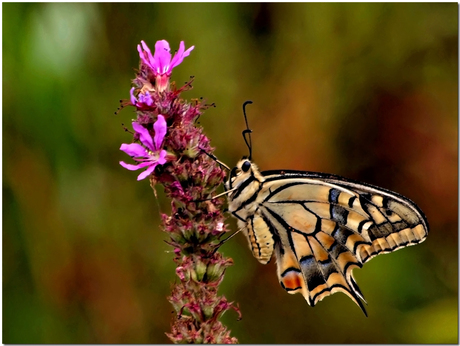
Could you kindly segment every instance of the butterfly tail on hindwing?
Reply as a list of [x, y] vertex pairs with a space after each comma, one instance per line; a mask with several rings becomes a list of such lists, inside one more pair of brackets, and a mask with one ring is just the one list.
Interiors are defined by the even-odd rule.
[[[289, 246], [284, 246], [280, 243], [275, 246], [275, 252], [277, 259], [277, 268], [278, 278], [281, 285], [290, 294], [301, 293], [309, 305], [313, 307], [321, 300], [330, 295], [339, 292], [346, 293], [362, 310], [367, 317], [367, 313], [363, 304], [364, 298], [352, 275], [352, 269], [363, 266], [358, 259], [344, 246], [336, 241], [323, 236], [329, 242], [330, 246], [323, 244], [314, 237], [308, 237], [307, 242], [294, 243], [294, 250]], [[307, 244], [307, 247], [302, 248], [302, 244]], [[301, 254], [300, 258], [296, 254]]]

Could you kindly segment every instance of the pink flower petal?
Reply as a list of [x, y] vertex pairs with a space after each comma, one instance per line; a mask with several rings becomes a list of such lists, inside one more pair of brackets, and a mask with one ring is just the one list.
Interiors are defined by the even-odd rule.
[[142, 50], [141, 45], [138, 44], [137, 47], [137, 49], [139, 53], [140, 58], [144, 64], [148, 65], [149, 67], [150, 65], [150, 64], [148, 60], [145, 55], [144, 51]]
[[184, 58], [190, 55], [190, 53], [194, 48], [194, 46], [192, 46], [184, 52], [182, 56]]
[[143, 48], [146, 53], [147, 51], [147, 56], [150, 62], [152, 62], [154, 60], [150, 50], [146, 43], [142, 40], [141, 43]]
[[150, 175], [154, 170], [157, 165], [157, 163], [154, 163], [150, 165], [147, 170], [146, 170], [139, 175], [137, 179], [138, 181], [144, 179]]
[[140, 58], [144, 63], [146, 62], [144, 52], [143, 52], [141, 47], [138, 43], [137, 48], [137, 49], [139, 53]]
[[194, 46], [191, 47], [184, 52], [185, 46], [184, 41], [181, 41], [180, 44], [179, 49], [174, 56], [171, 61], [169, 69], [170, 71], [175, 67], [179, 65], [183, 61], [185, 57], [187, 57], [194, 48]]
[[146, 167], [146, 166], [151, 164], [150, 162], [146, 162], [136, 165], [128, 164], [122, 161], [119, 161], [120, 165], [129, 170], [138, 170], [138, 169]]
[[153, 144], [152, 138], [148, 130], [137, 122], [133, 122], [132, 124], [133, 128], [140, 136], [140, 140], [146, 147], [152, 151], [155, 151]]
[[180, 64], [181, 61], [179, 61], [183, 54], [185, 49], [185, 46], [184, 41], [181, 41], [179, 45], [179, 49], [178, 50], [174, 55], [170, 63], [170, 69], [171, 69]]
[[159, 156], [157, 160], [158, 164], [162, 165], [167, 162], [166, 158], [167, 152], [166, 150], [161, 150], [159, 154]]
[[153, 59], [154, 59], [155, 63], [155, 71], [159, 74], [164, 74], [168, 69], [170, 64], [171, 58], [169, 43], [165, 40], [160, 40], [162, 41], [157, 41], [155, 45], [155, 51]]
[[[142, 47], [144, 50], [143, 52], [140, 45], [138, 45], [138, 51], [141, 59], [145, 64], [149, 66], [153, 69], [154, 67], [154, 59], [149, 48], [145, 43], [144, 41], [141, 41]], [[145, 57], [145, 53], [147, 53], [147, 57]]]
[[137, 101], [134, 95], [134, 91], [135, 89], [133, 86], [130, 91], [130, 98], [132, 105], [136, 105]]
[[137, 143], [132, 143], [130, 144], [122, 144], [120, 148], [120, 149], [130, 156], [135, 157], [144, 157], [147, 155], [146, 150], [144, 147]]
[[154, 140], [156, 150], [158, 151], [160, 148], [164, 138], [167, 131], [167, 124], [163, 115], [159, 114], [158, 117], [157, 121], [155, 122], [153, 126], [155, 131]]

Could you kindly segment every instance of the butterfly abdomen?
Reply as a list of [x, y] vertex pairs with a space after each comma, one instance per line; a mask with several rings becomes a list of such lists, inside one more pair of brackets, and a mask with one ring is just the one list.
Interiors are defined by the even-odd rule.
[[274, 245], [275, 243], [273, 235], [270, 230], [269, 226], [263, 218], [259, 213], [255, 213], [253, 216], [249, 217], [246, 223], [242, 222], [239, 223], [240, 227], [245, 227], [245, 230], [250, 247], [254, 256], [259, 262], [263, 264], [267, 264], [270, 260], [274, 251]]

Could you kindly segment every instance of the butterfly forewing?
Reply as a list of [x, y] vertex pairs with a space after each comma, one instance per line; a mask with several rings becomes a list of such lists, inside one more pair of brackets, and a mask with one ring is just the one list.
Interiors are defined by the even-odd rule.
[[[406, 198], [390, 191], [372, 186], [351, 181], [337, 176], [310, 172], [280, 171], [271, 171], [259, 173], [256, 166], [252, 164], [251, 170], [232, 179], [232, 184], [238, 184], [242, 188], [229, 196], [229, 209], [239, 220], [239, 226], [244, 229], [255, 257], [262, 263], [267, 263], [274, 251], [277, 258], [277, 269], [280, 285], [290, 293], [301, 293], [310, 305], [314, 305], [328, 295], [341, 291], [346, 294], [365, 311], [360, 299], [365, 300], [353, 278], [352, 271], [380, 253], [388, 253], [404, 247], [422, 242], [427, 237], [428, 227], [425, 217], [415, 204]], [[241, 167], [241, 160], [237, 167]]]
[[[301, 292], [309, 304], [313, 306], [326, 296], [336, 292], [343, 292], [363, 308], [359, 298], [359, 294], [353, 285], [352, 268], [361, 267], [362, 263], [353, 250], [356, 243], [370, 243], [370, 239], [362, 230], [370, 223], [367, 214], [353, 201], [358, 197], [356, 193], [332, 184], [304, 177], [290, 177], [285, 175], [277, 178], [267, 177], [262, 189], [269, 189], [270, 193], [260, 204], [260, 212], [268, 218], [270, 223], [276, 225], [276, 230], [281, 234], [286, 233], [287, 237], [279, 237], [289, 241], [282, 241], [277, 244], [277, 260], [278, 274], [281, 285], [291, 293]], [[296, 258], [297, 262], [293, 267], [292, 260], [286, 261], [286, 254]], [[292, 286], [292, 282], [304, 281], [300, 289]]]

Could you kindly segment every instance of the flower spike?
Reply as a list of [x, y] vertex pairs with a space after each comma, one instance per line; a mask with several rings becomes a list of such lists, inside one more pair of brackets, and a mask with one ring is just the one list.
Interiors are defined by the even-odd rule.
[[234, 263], [217, 250], [230, 237], [221, 238], [228, 230], [224, 222], [224, 201], [215, 192], [223, 182], [226, 174], [221, 164], [215, 157], [209, 139], [197, 123], [197, 119], [210, 105], [198, 100], [188, 101], [181, 97], [181, 93], [190, 89], [193, 78], [180, 88], [172, 87], [171, 76], [173, 69], [182, 63], [195, 47], [187, 48], [182, 40], [176, 52], [171, 52], [169, 43], [165, 40], [158, 40], [152, 52], [143, 40], [137, 46], [140, 58], [139, 67], [133, 80], [129, 100], [125, 100], [123, 104], [134, 106], [135, 114], [132, 124], [135, 143], [123, 144], [119, 148], [132, 158], [130, 163], [121, 161], [120, 165], [129, 170], [138, 170], [137, 180], [147, 179], [156, 196], [155, 186], [162, 185], [166, 196], [172, 201], [170, 213], [161, 213], [161, 228], [168, 236], [168, 244], [172, 247], [177, 276], [168, 299], [175, 312], [171, 325], [171, 332], [165, 334], [175, 343], [206, 343], [225, 344], [238, 342], [219, 319], [230, 308], [240, 313], [236, 304], [229, 302], [225, 297], [218, 294], [218, 286], [222, 282], [226, 269]]

